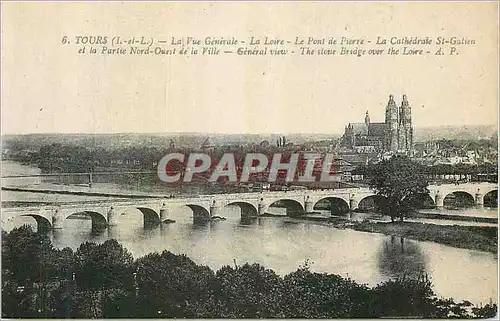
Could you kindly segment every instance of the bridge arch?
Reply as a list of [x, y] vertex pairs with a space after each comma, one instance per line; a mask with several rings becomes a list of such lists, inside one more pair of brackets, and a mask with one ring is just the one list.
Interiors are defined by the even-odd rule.
[[356, 210], [360, 212], [369, 212], [367, 211], [380, 213], [388, 199], [383, 196], [374, 194], [371, 195], [367, 195], [360, 199], [359, 203], [357, 204], [357, 208], [353, 208], [350, 210]]
[[258, 216], [258, 209], [252, 204], [247, 202], [241, 201], [236, 201], [232, 202], [229, 202], [226, 206], [232, 205], [236, 205], [240, 207], [241, 213], [241, 217], [243, 218], [250, 217], [254, 217]]
[[304, 215], [305, 214], [305, 210], [302, 204], [298, 201], [293, 199], [284, 198], [282, 199], [278, 199], [271, 201], [271, 203], [267, 206], [266, 210], [269, 210], [270, 207], [284, 207], [286, 210], [286, 215], [291, 217]]
[[143, 214], [144, 226], [150, 226], [155, 225], [160, 223], [160, 215], [154, 210], [150, 208], [146, 207], [135, 207]]
[[193, 220], [195, 223], [209, 220], [210, 218], [210, 212], [204, 207], [200, 205], [196, 204], [186, 204], [187, 208], [188, 207], [192, 210], [193, 214]]
[[84, 210], [86, 211], [73, 212], [66, 216], [65, 219], [67, 219], [70, 217], [78, 215], [83, 215], [87, 216], [91, 218], [92, 225], [92, 229], [102, 229], [107, 227], [107, 218], [103, 214], [96, 211]]
[[52, 228], [52, 224], [50, 220], [44, 216], [36, 214], [23, 214], [19, 216], [30, 217], [31, 217], [34, 219], [35, 219], [37, 226], [37, 231], [39, 232], [43, 232], [48, 231]]
[[435, 207], [436, 205], [435, 200], [431, 195], [431, 194], [423, 194], [419, 196], [417, 196], [417, 199], [416, 199], [419, 204], [419, 207], [422, 209], [430, 209]]
[[491, 190], [485, 193], [483, 197], [483, 202], [484, 206], [491, 207], [498, 207], [498, 189], [493, 189], [495, 190]]
[[471, 207], [475, 205], [475, 195], [472, 195], [470, 192], [461, 190], [456, 190], [458, 191], [453, 191], [448, 193], [444, 196], [443, 201], [444, 206], [459, 207]]
[[349, 203], [344, 200], [343, 198], [334, 196], [326, 196], [316, 201], [313, 206], [313, 210], [330, 210], [332, 215], [335, 214], [344, 214], [349, 212]]

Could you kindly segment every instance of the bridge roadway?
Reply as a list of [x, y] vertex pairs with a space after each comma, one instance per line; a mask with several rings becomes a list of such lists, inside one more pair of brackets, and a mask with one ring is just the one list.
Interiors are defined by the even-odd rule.
[[[235, 205], [240, 207], [242, 217], [254, 217], [264, 214], [273, 203], [280, 201], [287, 209], [287, 215], [294, 213], [306, 214], [314, 211], [314, 206], [321, 200], [327, 200], [351, 211], [357, 209], [361, 201], [376, 194], [370, 188], [347, 188], [345, 189], [309, 190], [270, 192], [260, 192], [227, 194], [201, 195], [193, 197], [182, 197], [159, 199], [141, 199], [102, 201], [91, 203], [87, 202], [60, 204], [52, 206], [34, 206], [2, 208], [2, 219], [15, 216], [31, 216], [36, 220], [39, 229], [61, 229], [65, 219], [72, 215], [79, 214], [84, 214], [92, 218], [92, 228], [102, 228], [119, 224], [119, 215], [128, 209], [135, 208], [142, 212], [145, 225], [158, 224], [169, 219], [169, 212], [178, 207], [187, 206], [192, 210], [194, 221], [205, 221], [219, 215], [224, 206]], [[458, 185], [452, 184], [432, 185], [428, 186], [430, 198], [436, 207], [441, 207], [446, 196], [452, 193], [464, 193], [474, 200], [475, 204], [481, 206], [487, 193], [499, 190], [496, 183], [466, 183]]]

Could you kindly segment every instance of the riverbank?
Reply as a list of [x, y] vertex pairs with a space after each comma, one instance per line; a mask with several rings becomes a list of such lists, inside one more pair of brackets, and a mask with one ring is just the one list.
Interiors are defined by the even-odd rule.
[[348, 227], [358, 231], [370, 232], [402, 237], [422, 241], [429, 241], [460, 248], [496, 253], [498, 250], [498, 227], [468, 226], [451, 225], [453, 226], [431, 224], [412, 222], [360, 222]]
[[411, 217], [414, 218], [438, 219], [461, 221], [474, 222], [487, 223], [498, 224], [498, 218], [486, 217], [470, 216], [462, 215], [444, 214], [424, 212], [414, 212]]
[[38, 189], [15, 187], [1, 187], [1, 190], [7, 191], [36, 193], [49, 194], [75, 195], [80, 196], [94, 196], [116, 198], [151, 198], [155, 199], [160, 198], [166, 198], [162, 195], [152, 195], [144, 193], [138, 194], [140, 193], [131, 194], [133, 193], [112, 193], [96, 192], [76, 191], [64, 190], [42, 189]]
[[[298, 220], [309, 221], [337, 228], [348, 228], [363, 232], [378, 233], [422, 241], [428, 241], [455, 247], [494, 253], [497, 253], [498, 247], [497, 227], [489, 226], [442, 225], [414, 222], [374, 222], [370, 221], [354, 222], [347, 218], [339, 217], [331, 217], [305, 216], [294, 218]], [[284, 216], [269, 214], [264, 214], [263, 217], [282, 217]]]

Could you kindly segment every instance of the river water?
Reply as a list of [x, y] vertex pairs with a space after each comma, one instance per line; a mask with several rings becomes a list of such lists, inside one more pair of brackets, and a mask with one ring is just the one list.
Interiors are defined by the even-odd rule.
[[[185, 254], [198, 263], [217, 269], [225, 265], [259, 263], [281, 274], [292, 272], [307, 262], [313, 271], [338, 274], [372, 286], [380, 282], [399, 276], [427, 273], [433, 282], [435, 291], [440, 296], [470, 301], [476, 304], [484, 304], [490, 301], [497, 302], [497, 254], [461, 249], [429, 242], [423, 242], [370, 233], [334, 228], [325, 224], [291, 219], [286, 217], [262, 217], [250, 222], [242, 222], [238, 207], [227, 206], [222, 214], [227, 220], [194, 225], [191, 211], [188, 207], [169, 212], [175, 223], [147, 229], [143, 227], [142, 214], [136, 209], [128, 210], [120, 216], [120, 225], [100, 231], [92, 231], [90, 219], [67, 219], [62, 230], [48, 232], [57, 248], [70, 247], [75, 249], [84, 241], [102, 242], [113, 237], [123, 244], [136, 258], [152, 252], [167, 250], [180, 254]], [[56, 202], [89, 201], [101, 202], [104, 198], [97, 197], [2, 191], [2, 201]], [[4, 179], [1, 186], [17, 186], [46, 188], [54, 185], [38, 178], [30, 179]], [[37, 168], [10, 162], [2, 162], [2, 175], [37, 173]], [[2, 228], [8, 230], [25, 223], [36, 226], [34, 219], [27, 217], [5, 217], [2, 213]], [[131, 188], [113, 184], [103, 185], [99, 183], [92, 189], [130, 192]], [[465, 209], [461, 211], [474, 216], [474, 211], [484, 211], [476, 214], [483, 216], [485, 210], [488, 217], [497, 210]], [[456, 224], [440, 220], [433, 220], [441, 224]], [[73, 189], [86, 187], [66, 186]]]

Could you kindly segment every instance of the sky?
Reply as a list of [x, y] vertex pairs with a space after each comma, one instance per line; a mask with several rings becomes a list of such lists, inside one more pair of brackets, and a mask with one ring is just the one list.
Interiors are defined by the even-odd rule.
[[[297, 2], [257, 3], [253, 2], [231, 3], [187, 2], [162, 3], [104, 2], [82, 3], [2, 2], [1, 134], [49, 133], [109, 133], [126, 132], [149, 133], [178, 132], [235, 133], [341, 133], [348, 122], [363, 122], [367, 109], [373, 122], [383, 121], [389, 94], [393, 94], [398, 105], [404, 93], [409, 97], [415, 127], [450, 125], [497, 125], [498, 114], [498, 2], [412, 3], [325, 3]], [[458, 47], [460, 55], [415, 57], [401, 56], [365, 57], [315, 56], [260, 57], [226, 56], [126, 56], [78, 55], [76, 44], [62, 45], [62, 36], [68, 36], [71, 43], [77, 35], [169, 38], [191, 36], [203, 38], [207, 36], [244, 39], [269, 36], [292, 40], [296, 37], [346, 37], [376, 40], [377, 36], [467, 37], [475, 39], [476, 45]]]

